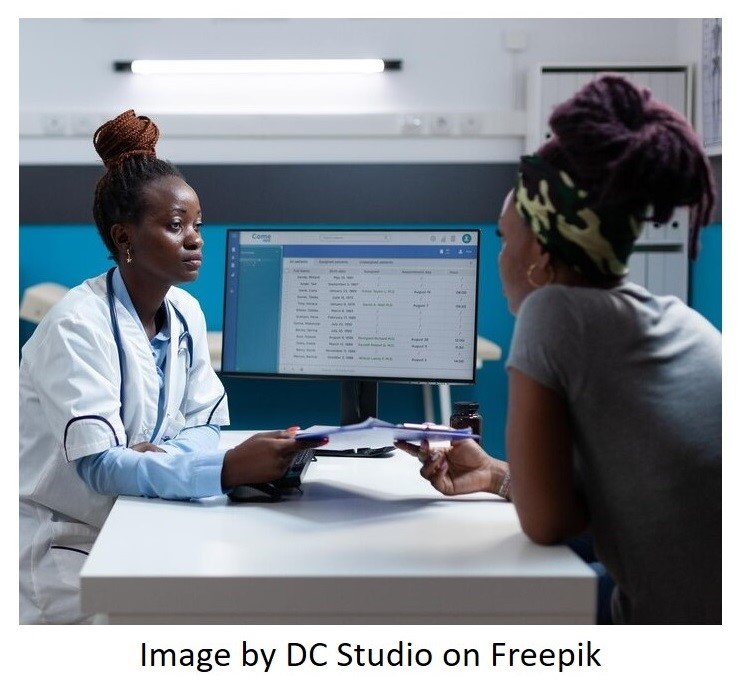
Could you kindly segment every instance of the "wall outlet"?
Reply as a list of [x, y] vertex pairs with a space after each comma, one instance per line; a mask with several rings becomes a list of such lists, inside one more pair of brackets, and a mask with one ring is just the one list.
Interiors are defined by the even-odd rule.
[[70, 119], [70, 124], [71, 134], [74, 136], [92, 136], [97, 128], [105, 120], [102, 118], [95, 119], [92, 115], [82, 114], [73, 114]]
[[43, 134], [49, 136], [62, 136], [66, 135], [68, 126], [66, 115], [56, 114], [41, 114], [41, 129]]
[[402, 117], [401, 126], [401, 133], [404, 135], [422, 135], [424, 128], [425, 120], [422, 115], [415, 115], [406, 115]]
[[466, 113], [459, 116], [459, 130], [461, 135], [466, 136], [475, 136], [481, 133], [483, 126], [482, 116], [475, 113]]
[[430, 130], [433, 135], [450, 135], [453, 131], [453, 120], [452, 116], [445, 114], [436, 114], [432, 116], [430, 127]]

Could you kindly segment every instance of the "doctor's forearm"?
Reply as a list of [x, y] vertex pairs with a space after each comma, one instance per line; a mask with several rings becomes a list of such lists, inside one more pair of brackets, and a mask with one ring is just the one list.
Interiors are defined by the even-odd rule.
[[222, 494], [221, 478], [224, 450], [218, 449], [186, 455], [173, 455], [163, 452], [140, 452], [121, 447], [116, 447], [95, 456], [88, 456], [77, 461], [77, 472], [90, 488], [102, 494], [147, 496], [174, 499], [190, 499]]

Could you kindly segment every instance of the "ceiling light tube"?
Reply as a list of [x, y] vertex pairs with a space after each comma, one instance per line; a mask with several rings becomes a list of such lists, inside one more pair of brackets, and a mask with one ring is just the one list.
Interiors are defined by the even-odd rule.
[[379, 73], [385, 71], [397, 71], [401, 69], [402, 60], [364, 59], [279, 59], [229, 60], [211, 59], [209, 60], [138, 60], [114, 62], [114, 71], [147, 75], [166, 74], [316, 74]]

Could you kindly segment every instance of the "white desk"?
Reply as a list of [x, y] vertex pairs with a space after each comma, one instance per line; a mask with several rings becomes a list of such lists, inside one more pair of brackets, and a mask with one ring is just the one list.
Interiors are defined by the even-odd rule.
[[[418, 474], [418, 461], [403, 453], [387, 459], [337, 458], [319, 457], [306, 474], [303, 496], [277, 503], [232, 504], [223, 496], [190, 503], [119, 497], [80, 575], [84, 611], [108, 614], [110, 623], [406, 624], [591, 623], [595, 613], [596, 577], [567, 547], [543, 547], [533, 544], [521, 533], [513, 506], [495, 496], [441, 497]], [[224, 445], [233, 445], [248, 433], [224, 432]]]

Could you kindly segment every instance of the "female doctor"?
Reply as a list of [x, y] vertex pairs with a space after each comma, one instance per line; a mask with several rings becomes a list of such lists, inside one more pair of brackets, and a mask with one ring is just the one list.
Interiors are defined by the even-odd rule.
[[174, 284], [196, 280], [203, 259], [202, 216], [198, 197], [174, 166], [156, 157], [155, 148], [159, 133], [154, 122], [129, 110], [98, 128], [93, 142], [107, 169], [95, 189], [94, 216], [98, 230], [116, 265], [109, 271], [74, 288], [47, 314], [23, 349], [20, 370], [20, 623], [91, 623], [80, 610], [79, 572], [118, 494], [183, 499], [220, 495], [238, 484], [267, 481], [283, 475], [297, 451], [321, 444], [295, 441], [294, 430], [260, 433], [228, 451], [218, 449], [219, 427], [229, 423], [226, 393], [210, 364], [204, 316], [196, 300]]

